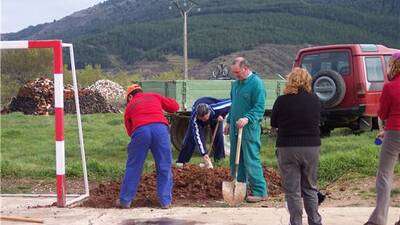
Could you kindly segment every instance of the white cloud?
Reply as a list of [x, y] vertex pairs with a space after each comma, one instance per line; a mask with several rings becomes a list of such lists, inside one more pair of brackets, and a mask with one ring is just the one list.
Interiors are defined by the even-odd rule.
[[106, 0], [1, 0], [1, 33], [15, 32], [23, 29], [31, 25], [35, 25], [60, 19], [77, 11], [87, 8]]

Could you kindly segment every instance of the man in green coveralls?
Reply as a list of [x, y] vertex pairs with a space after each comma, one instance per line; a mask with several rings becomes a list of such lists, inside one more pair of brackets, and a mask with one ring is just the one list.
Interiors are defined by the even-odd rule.
[[233, 176], [236, 153], [237, 133], [238, 128], [243, 128], [242, 144], [241, 149], [241, 153], [238, 172], [238, 181], [248, 183], [252, 193], [252, 195], [247, 196], [247, 201], [253, 203], [267, 200], [267, 185], [263, 173], [260, 157], [261, 140], [260, 139], [261, 127], [260, 123], [264, 115], [266, 96], [265, 88], [263, 82], [256, 73], [251, 71], [248, 63], [246, 59], [242, 57], [237, 57], [233, 62], [230, 69], [237, 79], [232, 85], [231, 92], [231, 101], [232, 101], [230, 113], [227, 120], [228, 125], [224, 129], [225, 135], [230, 134], [231, 151], [230, 156], [230, 163], [231, 173]]

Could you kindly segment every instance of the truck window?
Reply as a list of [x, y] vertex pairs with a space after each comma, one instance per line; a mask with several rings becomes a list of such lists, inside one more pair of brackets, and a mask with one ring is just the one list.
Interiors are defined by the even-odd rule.
[[382, 62], [380, 57], [365, 57], [365, 65], [367, 76], [368, 81], [371, 82], [382, 82], [384, 81], [383, 68]]
[[385, 63], [385, 64], [387, 68], [389, 64], [389, 60], [391, 59], [391, 56], [390, 55], [386, 55], [385, 57], [384, 55]]
[[337, 72], [343, 76], [350, 74], [350, 66], [349, 53], [346, 51], [337, 51], [333, 52], [329, 52], [313, 53], [302, 56], [301, 67], [307, 69], [309, 73], [314, 77], [319, 71], [324, 70], [332, 70]]

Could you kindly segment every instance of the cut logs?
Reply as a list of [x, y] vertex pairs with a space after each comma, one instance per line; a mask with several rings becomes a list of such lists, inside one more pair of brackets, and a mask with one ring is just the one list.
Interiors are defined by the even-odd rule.
[[[27, 82], [23, 87], [21, 87], [18, 93], [2, 111], [2, 113], [19, 112], [32, 115], [46, 115], [54, 113], [54, 83], [52, 79], [42, 77], [35, 80]], [[82, 88], [78, 90], [81, 113], [85, 114], [102, 113], [121, 113], [124, 105], [125, 92], [119, 84], [108, 80], [101, 80], [87, 88]], [[71, 85], [66, 85], [64, 88], [64, 113], [76, 113], [74, 94], [74, 91]]]
[[96, 92], [106, 100], [107, 104], [112, 106], [116, 108], [121, 108], [121, 106], [125, 104], [125, 91], [123, 87], [117, 83], [114, 82], [109, 80], [98, 80], [93, 84], [88, 87], [88, 89], [94, 92]]

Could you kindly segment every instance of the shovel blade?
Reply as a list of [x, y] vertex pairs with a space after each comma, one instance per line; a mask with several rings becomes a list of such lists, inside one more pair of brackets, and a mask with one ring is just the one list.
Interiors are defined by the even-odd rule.
[[237, 181], [229, 182], [224, 181], [222, 185], [222, 189], [223, 197], [224, 201], [230, 206], [236, 206], [244, 201], [246, 194], [246, 183], [238, 182]]

